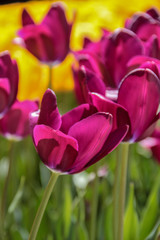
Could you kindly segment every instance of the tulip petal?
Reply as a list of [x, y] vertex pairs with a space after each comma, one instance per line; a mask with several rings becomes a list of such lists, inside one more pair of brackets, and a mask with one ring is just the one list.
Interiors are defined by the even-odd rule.
[[96, 107], [99, 112], [103, 112], [110, 113], [113, 117], [113, 126], [112, 130], [114, 131], [116, 129], [121, 126], [128, 125], [130, 125], [130, 120], [128, 114], [128, 112], [120, 105], [106, 98], [99, 94], [95, 93], [90, 93], [90, 99], [92, 104]]
[[22, 25], [23, 27], [27, 25], [34, 24], [34, 22], [30, 15], [25, 8], [24, 10], [23, 8], [22, 17]]
[[93, 114], [97, 112], [97, 110], [94, 106], [87, 104], [83, 104], [79, 106], [68, 112], [61, 117], [62, 121], [62, 124], [60, 130], [66, 134], [67, 134], [71, 126], [85, 118], [86, 118]]
[[18, 68], [15, 60], [11, 60], [9, 53], [6, 51], [0, 54], [0, 78], [7, 78], [9, 82], [10, 87], [8, 87], [10, 92], [8, 102], [8, 107], [10, 107], [13, 103], [15, 101], [18, 89]]
[[71, 173], [82, 171], [84, 167], [100, 150], [103, 146], [110, 133], [112, 129], [112, 115], [104, 113], [99, 112], [92, 115], [74, 124], [69, 130], [68, 135], [69, 135], [76, 139], [78, 143], [79, 149], [77, 158], [70, 172]]
[[[103, 59], [107, 70], [112, 80], [112, 85], [109, 86], [113, 88], [118, 88], [120, 82], [127, 72], [127, 62], [134, 56], [138, 54], [142, 54], [143, 52], [143, 46], [139, 39], [138, 38], [132, 31], [125, 29], [118, 29], [113, 33], [109, 35], [109, 36], [104, 43], [103, 55]], [[125, 50], [125, 55], [124, 52], [124, 48]]]
[[61, 124], [61, 117], [59, 113], [59, 111], [57, 107], [57, 102], [55, 93], [50, 89], [47, 89], [44, 95], [41, 103], [41, 107], [38, 122], [38, 124], [43, 124], [51, 127], [56, 130], [60, 128]]
[[72, 138], [73, 137], [68, 136], [57, 130], [55, 130], [47, 126], [43, 125], [36, 125], [33, 131], [33, 137], [35, 145], [40, 156], [44, 164], [51, 169], [55, 171], [59, 171], [66, 172], [71, 168], [77, 156], [78, 146], [76, 139]]
[[129, 127], [126, 125], [127, 126], [123, 126], [110, 133], [109, 137], [108, 137], [103, 146], [96, 156], [95, 156], [91, 159], [89, 163], [86, 164], [85, 168], [87, 168], [98, 161], [99, 160], [106, 156], [108, 154], [116, 148], [119, 144], [125, 137], [128, 131]]
[[11, 138], [18, 139], [18, 140], [23, 138], [30, 134], [30, 130], [29, 117], [30, 113], [37, 110], [38, 108], [37, 102], [27, 100], [25, 101], [21, 101], [23, 102], [16, 101], [5, 115], [0, 121], [0, 131], [5, 137], [10, 139]]
[[151, 70], [147, 69], [136, 69], [138, 70], [133, 71], [124, 78], [120, 87], [119, 91], [118, 100], [117, 102], [125, 108], [128, 112], [130, 118], [131, 124], [131, 141], [137, 141], [144, 132], [152, 123], [156, 115], [159, 104], [160, 98], [160, 87], [159, 80], [157, 77]]

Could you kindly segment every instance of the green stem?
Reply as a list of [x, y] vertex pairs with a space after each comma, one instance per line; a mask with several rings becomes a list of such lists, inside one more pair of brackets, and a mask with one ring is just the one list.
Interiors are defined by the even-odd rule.
[[5, 215], [6, 209], [7, 195], [9, 183], [11, 176], [13, 164], [13, 156], [14, 142], [12, 141], [10, 142], [9, 159], [9, 163], [8, 172], [5, 180], [2, 196], [1, 206], [0, 227], [0, 234], [2, 237], [3, 240], [4, 233], [4, 229]]
[[59, 173], [52, 173], [52, 174], [49, 181], [47, 186], [45, 190], [43, 195], [42, 200], [39, 207], [35, 218], [33, 223], [29, 237], [29, 239], [27, 240], [35, 240], [37, 235], [42, 218], [47, 205], [49, 199], [55, 184], [57, 179], [59, 175]]
[[53, 68], [50, 64], [49, 67], [49, 79], [48, 88], [52, 89], [52, 68]]
[[116, 163], [115, 178], [114, 182], [113, 197], [113, 239], [116, 240], [118, 239], [118, 219], [117, 215], [119, 207], [119, 196], [120, 182], [120, 178], [121, 162], [121, 144], [117, 147], [116, 152]]
[[125, 203], [126, 195], [126, 188], [127, 176], [128, 158], [129, 147], [129, 143], [122, 143], [121, 146], [122, 149], [121, 150], [122, 157], [121, 164], [121, 173], [120, 180], [119, 197], [119, 201], [118, 218], [118, 240], [123, 240], [123, 234], [124, 216]]
[[[95, 171], [96, 176], [94, 182], [93, 197], [92, 201], [91, 216], [91, 221], [90, 236], [90, 240], [95, 240], [96, 238], [96, 232], [97, 216], [97, 212], [98, 202], [98, 198], [99, 182], [99, 178], [96, 172]], [[97, 168], [96, 169], [97, 171]]]

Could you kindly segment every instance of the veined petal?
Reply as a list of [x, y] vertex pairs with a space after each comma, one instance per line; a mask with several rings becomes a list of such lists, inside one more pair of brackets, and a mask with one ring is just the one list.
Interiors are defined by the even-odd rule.
[[55, 130], [47, 126], [43, 125], [36, 125], [34, 129], [33, 130], [33, 137], [36, 148], [44, 164], [52, 170], [55, 171], [68, 172], [75, 160], [77, 156], [78, 148], [77, 140], [70, 136], [68, 136], [57, 130]]
[[125, 77], [121, 84], [119, 91], [118, 100], [117, 102], [125, 108], [128, 112], [130, 118], [131, 124], [131, 141], [137, 141], [147, 128], [152, 124], [153, 120], [155, 117], [158, 109], [160, 98], [160, 85], [159, 80], [157, 77], [151, 70], [147, 69], [135, 69], [137, 70], [133, 71]]
[[71, 173], [82, 171], [85, 166], [100, 150], [104, 144], [110, 133], [112, 129], [112, 115], [104, 113], [99, 112], [92, 115], [74, 124], [69, 130], [68, 135], [69, 135], [76, 139], [78, 143], [79, 149], [77, 158], [70, 172]]

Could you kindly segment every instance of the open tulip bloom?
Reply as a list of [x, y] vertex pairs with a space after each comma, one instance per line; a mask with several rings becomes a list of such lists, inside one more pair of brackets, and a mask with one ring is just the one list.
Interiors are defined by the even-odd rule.
[[77, 173], [83, 171], [91, 165], [95, 163], [114, 149], [123, 139], [128, 131], [127, 120], [123, 121], [121, 116], [123, 115], [125, 119], [128, 119], [128, 114], [122, 107], [115, 103], [106, 100], [97, 95], [91, 95], [91, 101], [100, 101], [103, 106], [103, 110], [99, 111], [97, 107], [92, 104], [83, 104], [73, 109], [62, 116], [60, 116], [57, 106], [56, 99], [54, 92], [49, 89], [45, 93], [43, 97], [40, 111], [31, 114], [31, 125], [33, 129], [33, 140], [36, 148], [41, 159], [46, 166], [53, 171], [69, 174]]
[[24, 8], [22, 15], [22, 19], [23, 29], [19, 30], [18, 34], [20, 38], [18, 42], [32, 54], [40, 61], [49, 65], [53, 65], [58, 64], [64, 60], [69, 51], [69, 44], [72, 25], [67, 22], [65, 15], [64, 9], [61, 3], [56, 3], [52, 5], [52, 6], [45, 17], [40, 24], [35, 24], [28, 12]]

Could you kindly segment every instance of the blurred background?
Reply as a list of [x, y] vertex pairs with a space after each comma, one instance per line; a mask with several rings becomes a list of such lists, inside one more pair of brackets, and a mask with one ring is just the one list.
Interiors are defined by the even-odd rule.
[[[91, 201], [93, 197], [94, 181], [96, 174], [100, 176], [99, 180], [98, 221], [96, 232], [98, 240], [112, 240], [112, 198], [116, 153], [115, 151], [96, 165], [96, 172], [93, 166], [87, 172], [74, 176], [62, 176], [58, 181], [55, 188], [55, 192], [51, 198], [41, 225], [37, 240], [89, 240], [89, 219], [91, 211]], [[14, 162], [14, 171], [11, 176], [12, 180], [9, 186], [9, 193], [7, 201], [8, 206], [6, 229], [8, 229], [6, 240], [27, 240], [29, 231], [45, 187], [48, 181], [50, 174], [49, 170], [42, 164], [33, 146], [32, 139], [29, 137], [19, 143], [14, 143], [14, 150], [13, 154]], [[17, 45], [14, 40], [17, 36], [17, 31], [22, 27], [21, 22], [21, 16], [23, 8], [26, 8], [33, 18], [37, 23], [41, 21], [54, 1], [21, 1], [16, 3], [16, 1], [0, 1], [0, 52], [8, 50], [13, 58], [17, 60], [19, 71], [19, 79], [18, 100], [33, 99], [41, 99], [48, 85], [48, 68], [43, 65], [26, 50]], [[111, 31], [124, 25], [125, 19], [131, 16], [137, 11], [145, 11], [149, 8], [154, 6], [160, 9], [160, 0], [121, 0], [94, 1], [92, 0], [71, 0], [69, 1], [61, 1], [65, 4], [67, 18], [71, 22], [75, 12], [76, 16], [71, 37], [71, 50], [78, 50], [82, 48], [83, 42], [83, 38], [86, 36], [93, 40], [98, 40], [102, 34], [103, 27]], [[152, 158], [150, 153], [142, 148], [137, 144], [131, 146], [129, 165], [129, 170], [130, 180], [134, 185], [134, 198], [132, 194], [133, 187], [127, 186], [130, 191], [131, 201], [126, 214], [126, 223], [131, 232], [133, 220], [128, 221], [127, 214], [133, 214], [134, 221], [139, 225], [141, 220], [141, 227], [144, 233], [138, 240], [152, 240], [157, 238], [142, 238], [148, 236], [152, 229], [156, 229], [152, 235], [154, 236], [159, 226], [159, 180], [160, 171], [159, 164]], [[62, 114], [77, 105], [73, 91], [74, 86], [72, 72], [72, 65], [76, 63], [73, 57], [70, 53], [64, 61], [53, 69], [52, 84], [52, 88], [56, 93], [58, 101], [58, 106]], [[7, 172], [10, 147], [10, 142], [0, 136], [0, 186], [3, 186]], [[149, 215], [152, 220], [147, 222]]]

